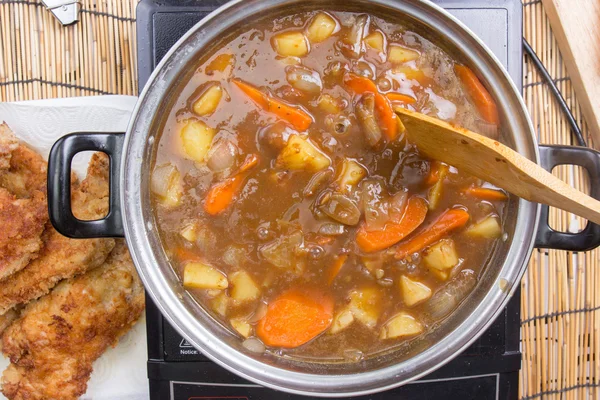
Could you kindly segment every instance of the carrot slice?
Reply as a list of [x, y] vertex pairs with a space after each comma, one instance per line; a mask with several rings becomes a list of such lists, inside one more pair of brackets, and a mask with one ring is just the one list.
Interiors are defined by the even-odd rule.
[[326, 330], [330, 326], [333, 317], [334, 301], [328, 294], [312, 290], [290, 289], [269, 303], [266, 314], [258, 323], [256, 329], [257, 335], [266, 346], [289, 348], [297, 347], [310, 341]]
[[387, 93], [386, 96], [390, 101], [395, 102], [393, 101], [400, 102], [407, 104], [412, 104], [416, 102], [416, 101], [417, 100], [410, 96], [404, 94], [398, 93]]
[[383, 133], [387, 136], [388, 140], [393, 141], [398, 137], [399, 133], [397, 116], [394, 111], [390, 100], [385, 96], [379, 93], [375, 93], [375, 107], [383, 125]]
[[430, 163], [430, 171], [428, 176], [424, 182], [428, 185], [432, 185], [438, 182], [440, 178], [447, 170], [448, 166], [440, 161], [435, 160]]
[[466, 194], [477, 198], [482, 200], [493, 201], [504, 201], [508, 199], [508, 197], [503, 191], [486, 188], [476, 187], [469, 187], [465, 192]]
[[371, 80], [365, 77], [361, 76], [351, 73], [347, 73], [344, 77], [344, 83], [353, 91], [358, 94], [363, 94], [367, 92], [374, 93], [379, 93], [376, 84]]
[[338, 256], [337, 255], [332, 266], [329, 273], [328, 281], [328, 285], [331, 285], [339, 273], [342, 268], [348, 257], [348, 255], [346, 254], [342, 254]]
[[473, 100], [483, 119], [490, 123], [495, 124], [499, 124], [499, 117], [497, 107], [491, 95], [490, 94], [470, 68], [462, 65], [455, 65], [455, 71], [461, 80], [467, 91]]
[[232, 176], [219, 183], [212, 186], [208, 192], [205, 199], [204, 208], [207, 213], [211, 215], [216, 215], [224, 211], [233, 201], [235, 197], [241, 189], [249, 173], [249, 169], [257, 165], [259, 161], [258, 155], [253, 154], [248, 156], [238, 171]]
[[258, 89], [238, 79], [232, 79], [233, 83], [239, 88], [259, 106], [265, 110], [288, 122], [295, 128], [300, 131], [306, 131], [313, 121], [311, 115], [301, 109], [289, 105], [269, 94], [264, 93]]
[[361, 250], [368, 253], [383, 250], [397, 243], [412, 232], [423, 223], [428, 210], [427, 202], [422, 197], [413, 196], [408, 201], [402, 217], [398, 223], [388, 222], [382, 230], [372, 231], [367, 231], [364, 223], [359, 227], [356, 238], [356, 242]]
[[397, 116], [394, 111], [390, 100], [379, 92], [375, 83], [368, 78], [349, 73], [344, 76], [344, 83], [357, 94], [372, 93], [375, 95], [375, 107], [383, 129], [382, 130], [386, 137], [391, 141], [395, 140], [399, 134], [398, 123]]
[[402, 259], [411, 254], [419, 252], [431, 244], [439, 240], [452, 231], [465, 225], [469, 219], [469, 214], [465, 211], [461, 209], [449, 209], [442, 214], [438, 219], [405, 242], [401, 243], [397, 248], [395, 258]]

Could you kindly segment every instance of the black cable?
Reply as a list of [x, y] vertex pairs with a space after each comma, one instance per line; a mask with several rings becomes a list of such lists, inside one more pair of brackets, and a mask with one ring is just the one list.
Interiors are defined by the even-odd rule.
[[570, 126], [575, 136], [579, 146], [588, 147], [582, 133], [571, 111], [565, 101], [565, 100], [545, 67], [525, 38], [523, 38], [523, 46], [527, 54], [530, 58], [549, 86], [551, 91], [558, 102], [561, 109], [565, 115]]

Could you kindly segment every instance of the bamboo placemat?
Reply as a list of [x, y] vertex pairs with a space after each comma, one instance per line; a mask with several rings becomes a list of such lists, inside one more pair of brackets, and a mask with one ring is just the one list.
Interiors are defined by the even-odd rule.
[[76, 24], [63, 27], [39, 0], [0, 0], [0, 101], [11, 101], [107, 94], [118, 94], [137, 95], [136, 45], [135, 24], [135, 6], [138, 0], [80, 0], [80, 19]]
[[[135, 24], [135, 0], [81, 0], [80, 22], [63, 28], [38, 0], [1, 0], [0, 5], [0, 101], [6, 101], [107, 94], [137, 95]], [[575, 253], [560, 251], [535, 250], [522, 285], [522, 344], [523, 360], [520, 383], [520, 396], [525, 400], [541, 398], [562, 399], [600, 399], [600, 252]], [[540, 0], [524, 2], [524, 35], [554, 78], [587, 138], [589, 145], [593, 145]], [[524, 96], [541, 143], [575, 144], [568, 127], [552, 95], [527, 57], [524, 62]], [[559, 167], [554, 172], [575, 187], [586, 190], [588, 185], [585, 174], [573, 167]], [[583, 220], [553, 209], [550, 216], [552, 226], [560, 230], [582, 227]]]
[[[522, 345], [523, 359], [520, 383], [520, 394], [522, 399], [596, 399], [600, 398], [600, 283], [600, 254], [598, 250], [582, 253], [548, 250], [535, 250], [522, 283]], [[537, 0], [524, 3], [524, 35], [548, 70], [570, 107], [587, 140], [589, 147], [593, 145], [555, 39], [541, 2]], [[524, 68], [524, 97], [538, 135], [540, 143], [575, 145], [575, 141], [557, 103], [533, 65], [525, 57]], [[551, 210], [550, 217], [551, 226], [559, 230], [579, 230], [584, 227], [582, 220], [567, 213]], [[555, 169], [555, 174], [580, 190], [588, 190], [587, 176], [577, 168], [563, 166]]]

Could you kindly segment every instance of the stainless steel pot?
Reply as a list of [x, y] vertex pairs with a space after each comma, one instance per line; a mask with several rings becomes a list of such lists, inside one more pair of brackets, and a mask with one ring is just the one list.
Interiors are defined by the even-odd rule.
[[[600, 154], [588, 149], [537, 145], [533, 128], [519, 93], [496, 58], [464, 25], [440, 8], [429, 2], [416, 0], [336, 0], [325, 2], [314, 0], [234, 0], [210, 14], [187, 33], [169, 52], [155, 70], [140, 97], [126, 134], [73, 134], [60, 139], [52, 150], [49, 163], [49, 199], [51, 220], [58, 231], [72, 237], [126, 236], [135, 264], [149, 294], [171, 324], [192, 344], [218, 364], [247, 379], [269, 387], [295, 393], [339, 397], [377, 392], [398, 386], [423, 376], [450, 361], [478, 337], [501, 311], [518, 286], [534, 246], [578, 250], [590, 249], [600, 244], [600, 226], [591, 224], [580, 234], [568, 234], [552, 231], [547, 224], [547, 207], [542, 208], [542, 225], [538, 228], [540, 206], [514, 198], [507, 209], [505, 224], [508, 239], [497, 247], [476, 288], [452, 315], [426, 336], [382, 355], [354, 364], [329, 364], [250, 353], [241, 344], [240, 340], [206, 313], [184, 289], [169, 264], [158, 237], [150, 202], [149, 179], [154, 149], [163, 121], [163, 113], [198, 59], [223, 37], [251, 21], [283, 13], [322, 8], [369, 12], [390, 19], [400, 19], [426, 37], [443, 46], [473, 68], [491, 90], [503, 117], [508, 144], [522, 154], [549, 169], [558, 164], [577, 164], [587, 169], [593, 183], [592, 195], [600, 199]], [[100, 149], [111, 156], [111, 195], [110, 214], [103, 220], [88, 222], [75, 220], [70, 208], [70, 161], [76, 152]]]

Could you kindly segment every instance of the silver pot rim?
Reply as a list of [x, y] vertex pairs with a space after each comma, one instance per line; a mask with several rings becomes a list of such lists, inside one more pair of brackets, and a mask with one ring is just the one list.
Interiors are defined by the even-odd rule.
[[[397, 387], [426, 375], [450, 361], [473, 342], [495, 319], [518, 287], [532, 251], [538, 223], [539, 209], [538, 205], [519, 199], [515, 226], [510, 247], [495, 278], [488, 282], [480, 303], [467, 311], [454, 332], [450, 332], [438, 342], [411, 358], [379, 369], [349, 374], [329, 374], [297, 372], [260, 361], [233, 347], [231, 342], [215, 334], [216, 324], [206, 319], [199, 321], [193, 311], [198, 311], [191, 302], [185, 303], [184, 294], [166, 265], [166, 257], [157, 237], [146, 193], [151, 149], [157, 138], [152, 128], [162, 101], [194, 54], [228, 28], [274, 8], [318, 1], [286, 0], [233, 0], [213, 12], [197, 24], [174, 45], [155, 69], [140, 96], [129, 125], [125, 141], [120, 173], [121, 201], [124, 229], [133, 260], [147, 291], [163, 315], [182, 336], [214, 362], [244, 378], [261, 385], [291, 393], [329, 397], [343, 397], [369, 394]], [[476, 68], [491, 89], [504, 115], [512, 115], [505, 121], [513, 135], [515, 150], [537, 162], [539, 158], [533, 127], [519, 92], [498, 60], [484, 44], [463, 24], [437, 5], [425, 0], [349, 0], [344, 3], [368, 5], [412, 16], [446, 39], [461, 52], [465, 59]]]

